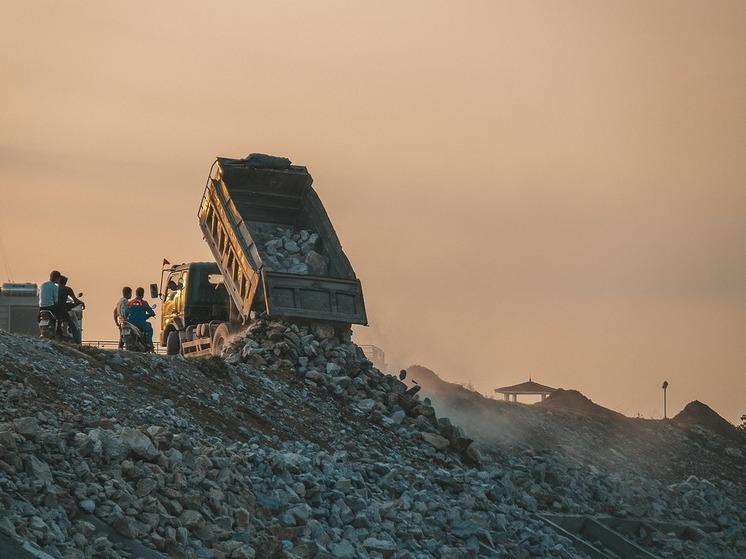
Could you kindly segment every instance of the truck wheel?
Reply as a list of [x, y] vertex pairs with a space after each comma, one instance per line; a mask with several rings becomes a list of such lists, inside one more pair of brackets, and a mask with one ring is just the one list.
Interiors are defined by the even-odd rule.
[[218, 325], [213, 336], [211, 346], [211, 352], [213, 356], [220, 356], [227, 343], [230, 336], [229, 330], [227, 324], [223, 323]]
[[179, 333], [176, 331], [172, 331], [168, 334], [166, 346], [166, 351], [167, 355], [176, 355], [180, 353], [180, 342]]

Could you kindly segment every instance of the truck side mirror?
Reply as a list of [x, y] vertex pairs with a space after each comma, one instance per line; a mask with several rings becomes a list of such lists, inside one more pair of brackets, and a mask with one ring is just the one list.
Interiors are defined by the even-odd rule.
[[154, 284], [150, 284], [150, 294], [151, 298], [158, 298], [159, 296], [158, 289], [158, 285], [153, 283]]

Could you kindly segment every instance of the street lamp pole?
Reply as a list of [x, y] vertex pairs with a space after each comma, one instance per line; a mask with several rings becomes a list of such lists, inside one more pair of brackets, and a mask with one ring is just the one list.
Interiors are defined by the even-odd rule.
[[664, 381], [662, 386], [664, 397], [664, 419], [667, 419], [666, 391], [668, 386], [668, 381]]

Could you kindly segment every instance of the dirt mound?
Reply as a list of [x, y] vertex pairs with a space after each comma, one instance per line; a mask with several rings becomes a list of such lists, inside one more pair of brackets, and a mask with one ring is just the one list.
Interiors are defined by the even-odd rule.
[[577, 390], [556, 389], [547, 399], [535, 405], [555, 409], [568, 410], [615, 419], [625, 419], [624, 415], [596, 404]]
[[450, 390], [454, 390], [457, 385], [444, 381], [433, 371], [421, 365], [412, 365], [406, 369], [407, 377], [406, 375], [405, 382], [414, 382], [424, 386], [431, 386], [442, 389]]
[[740, 434], [736, 427], [720, 416], [708, 406], [696, 400], [686, 405], [684, 409], [671, 420], [682, 425], [699, 426], [711, 431], [726, 438], [738, 438]]

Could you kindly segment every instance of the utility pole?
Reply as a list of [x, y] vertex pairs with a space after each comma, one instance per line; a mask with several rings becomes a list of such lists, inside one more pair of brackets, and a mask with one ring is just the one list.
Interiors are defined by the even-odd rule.
[[667, 419], [666, 398], [666, 392], [668, 385], [668, 381], [664, 381], [662, 386], [664, 397], [664, 419]]

